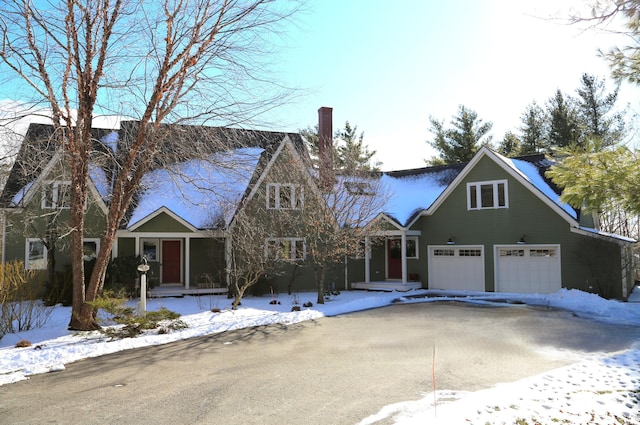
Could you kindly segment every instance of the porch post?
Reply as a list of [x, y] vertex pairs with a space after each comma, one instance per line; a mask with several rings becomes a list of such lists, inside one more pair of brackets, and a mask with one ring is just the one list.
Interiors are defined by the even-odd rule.
[[185, 261], [184, 259], [185, 267], [184, 266], [185, 273], [185, 277], [184, 275], [185, 283], [185, 289], [189, 289], [190, 287], [190, 238], [191, 237], [187, 236], [184, 243], [185, 245], [184, 251], [185, 253]]
[[407, 263], [406, 240], [406, 234], [403, 230], [401, 237], [401, 253], [402, 275], [402, 284], [403, 286], [407, 284]]
[[370, 241], [369, 237], [365, 237], [365, 250], [364, 254], [365, 258], [365, 283], [368, 284], [370, 283]]

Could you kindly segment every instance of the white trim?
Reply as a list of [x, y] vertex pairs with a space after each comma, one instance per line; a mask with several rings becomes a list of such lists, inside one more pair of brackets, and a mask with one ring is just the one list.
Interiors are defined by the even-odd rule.
[[[291, 262], [306, 261], [306, 239], [298, 237], [271, 237], [269, 238], [265, 238], [264, 245], [264, 250], [265, 258], [272, 260], [279, 260]], [[280, 242], [290, 242], [289, 246], [290, 250], [289, 254], [289, 258], [280, 258]], [[270, 255], [270, 243], [275, 242], [278, 246], [275, 252], [275, 258]], [[303, 253], [301, 258], [298, 258], [297, 253], [297, 248], [296, 246], [298, 242], [302, 242]]]
[[159, 245], [159, 256], [160, 260], [159, 265], [159, 270], [160, 284], [164, 284], [163, 268], [164, 258], [163, 259], [164, 254], [162, 246], [163, 242], [172, 241], [178, 241], [180, 246], [179, 261], [180, 259], [179, 282], [165, 282], [168, 283], [182, 283], [187, 289], [189, 286], [189, 279], [185, 276], [184, 271], [184, 263], [188, 260], [184, 258], [184, 250], [185, 238], [165, 238], [160, 240]]
[[[83, 238], [83, 248], [85, 242], [91, 242], [95, 243], [96, 248], [95, 251], [96, 259], [100, 251], [100, 245], [101, 241], [100, 238]], [[85, 261], [88, 261], [86, 258]]]
[[[459, 262], [461, 258], [473, 258], [480, 259], [479, 263], [480, 263], [482, 271], [480, 273], [474, 274], [482, 277], [482, 286], [481, 291], [486, 291], [486, 268], [485, 263], [486, 259], [484, 245], [452, 245], [447, 244], [443, 245], [428, 245], [427, 248], [428, 274], [428, 284], [430, 289], [443, 289], [434, 287], [435, 283], [434, 271], [435, 271], [433, 264], [435, 250], [452, 250], [455, 255], [447, 257]], [[460, 250], [480, 250], [480, 256], [458, 256]], [[469, 288], [459, 287], [461, 288], [446, 288], [453, 290], [469, 290]], [[477, 287], [471, 290], [478, 290]]]
[[574, 227], [578, 227], [578, 222], [568, 212], [563, 209], [533, 185], [523, 174], [506, 163], [499, 154], [493, 152], [490, 148], [483, 146], [467, 165], [463, 169], [432, 204], [429, 208], [415, 218], [407, 227], [410, 227], [421, 215], [432, 215], [466, 177], [482, 158], [486, 156], [492, 160], [504, 170], [512, 177], [528, 189], [532, 193], [541, 200], [562, 218]]
[[[137, 252], [136, 254], [142, 257], [146, 257], [147, 262], [160, 262], [160, 238], [154, 237], [142, 237], [137, 239], [137, 246], [136, 248]], [[150, 242], [155, 243], [155, 258], [149, 258], [145, 252], [144, 247], [144, 242]]]
[[199, 230], [181, 217], [169, 209], [163, 206], [156, 210], [139, 220], [132, 225], [128, 226], [126, 230], [133, 232], [138, 228], [147, 223], [161, 214], [164, 213], [168, 215], [173, 219], [189, 229], [194, 232], [196, 232]]
[[[508, 180], [503, 179], [501, 180], [477, 181], [471, 182], [467, 182], [466, 186], [467, 192], [467, 210], [471, 211], [497, 209], [509, 209], [508, 184]], [[492, 185], [492, 196], [493, 206], [482, 206], [482, 186], [488, 186]], [[499, 187], [502, 183], [503, 187], [504, 193], [504, 201], [505, 205], [499, 205]], [[476, 206], [472, 206], [471, 198], [472, 192], [471, 187], [474, 187]]]
[[[298, 183], [282, 183], [277, 182], [273, 183], [267, 183], [266, 188], [266, 208], [269, 210], [301, 210], [304, 206], [304, 186]], [[282, 206], [282, 187], [286, 187], [290, 189], [290, 206]], [[274, 205], [271, 204], [272, 192], [273, 192]]]
[[[561, 246], [560, 244], [530, 244], [498, 244], [493, 246], [494, 266], [494, 292], [499, 292], [502, 290], [499, 286], [499, 261], [500, 257], [499, 253], [499, 249], [522, 250], [526, 251], [537, 250], [553, 249], [556, 253], [553, 258], [556, 258], [559, 265], [559, 269], [560, 289], [562, 286], [562, 269]], [[525, 254], [522, 258], [530, 258], [532, 257]], [[540, 258], [539, 256], [534, 258]]]
[[[67, 203], [70, 204], [70, 199], [71, 181], [67, 180], [45, 180], [41, 186], [41, 209], [70, 209], [70, 205], [61, 205], [60, 192], [60, 187], [67, 186]], [[51, 197], [49, 206], [48, 202], [47, 195], [50, 190]]]
[[[41, 238], [25, 238], [25, 270], [47, 270], [47, 259], [48, 257], [47, 252], [47, 248]], [[32, 242], [38, 242], [42, 244], [42, 259], [40, 259], [37, 265], [32, 267], [30, 256], [30, 248]]]

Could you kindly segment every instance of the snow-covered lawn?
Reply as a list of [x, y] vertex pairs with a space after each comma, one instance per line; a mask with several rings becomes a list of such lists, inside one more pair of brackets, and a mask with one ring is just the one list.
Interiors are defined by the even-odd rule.
[[[148, 301], [147, 310], [156, 310], [165, 307], [180, 314], [189, 328], [162, 335], [148, 334], [135, 338], [111, 341], [96, 332], [77, 333], [66, 330], [71, 309], [64, 307], [55, 307], [45, 327], [17, 334], [6, 335], [0, 342], [0, 386], [25, 379], [34, 374], [63, 370], [66, 364], [82, 359], [138, 347], [163, 344], [177, 340], [248, 327], [277, 323], [290, 324], [312, 319], [389, 305], [393, 302], [433, 302], [452, 299], [463, 302], [482, 303], [520, 302], [569, 310], [580, 316], [608, 323], [640, 326], [640, 304], [605, 300], [595, 295], [573, 290], [562, 290], [552, 295], [495, 294], [462, 292], [412, 291], [406, 294], [356, 291], [344, 292], [330, 299], [323, 305], [316, 305], [291, 313], [292, 297], [282, 295], [277, 298], [278, 304], [271, 304], [269, 297], [250, 297], [243, 299], [242, 305], [236, 312], [229, 309], [230, 302], [223, 296], [212, 296], [154, 299]], [[577, 423], [586, 424], [640, 424], [640, 341], [631, 349], [620, 353], [585, 356], [578, 362], [545, 374], [475, 392], [455, 392], [444, 389], [425, 393], [423, 399], [390, 405], [362, 420], [361, 424], [371, 424], [391, 418], [398, 424], [452, 423], [493, 424]], [[315, 293], [298, 294], [299, 302], [315, 301]], [[33, 346], [22, 348], [14, 348], [20, 340], [29, 340]], [[430, 294], [428, 298], [406, 298], [418, 294]], [[222, 308], [221, 313], [212, 313], [211, 308]]]

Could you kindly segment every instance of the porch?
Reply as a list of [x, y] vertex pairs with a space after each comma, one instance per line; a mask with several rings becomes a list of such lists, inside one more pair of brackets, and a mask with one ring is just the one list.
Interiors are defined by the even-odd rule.
[[351, 289], [359, 289], [381, 291], [389, 291], [387, 292], [397, 291], [404, 292], [416, 289], [422, 289], [422, 283], [418, 281], [411, 281], [403, 282], [400, 280], [386, 280], [384, 281], [356, 282], [351, 282]]

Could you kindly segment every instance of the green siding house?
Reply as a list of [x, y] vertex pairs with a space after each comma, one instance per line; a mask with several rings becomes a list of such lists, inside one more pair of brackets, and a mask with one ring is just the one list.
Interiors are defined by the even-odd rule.
[[[323, 179], [358, 196], [384, 199], [366, 227], [371, 229], [362, 242], [362, 249], [329, 269], [325, 286], [337, 289], [404, 290], [423, 288], [432, 290], [549, 293], [565, 288], [597, 293], [605, 297], [624, 298], [633, 286], [632, 240], [599, 231], [597, 217], [585, 215], [560, 201], [560, 191], [543, 175], [551, 163], [541, 155], [508, 159], [485, 147], [468, 163], [345, 177], [323, 167], [313, 168], [303, 139], [298, 134], [187, 126], [167, 126], [164, 161], [159, 161], [144, 177], [141, 186], [118, 231], [111, 257], [142, 257], [150, 264], [149, 280], [156, 296], [227, 291], [234, 248], [231, 237], [241, 211], [261, 216], [268, 235], [256, 231], [254, 244], [266, 255], [281, 258], [281, 268], [255, 285], [258, 291], [312, 290], [316, 287], [307, 252], [308, 240], [294, 220], [316, 211], [328, 195]], [[27, 268], [38, 270], [45, 281], [47, 265], [51, 265], [51, 241], [55, 241], [55, 269], [62, 270], [69, 261], [66, 234], [68, 184], [62, 154], [47, 142], [52, 127], [34, 123], [29, 129], [1, 197], [4, 217], [2, 261], [24, 260]], [[96, 147], [90, 168], [90, 192], [85, 239], [87, 260], [98, 252], [109, 199], [109, 184], [118, 167], [114, 160], [135, 123], [122, 121], [120, 130], [95, 130]], [[176, 153], [175, 146], [193, 143], [197, 149]], [[331, 108], [320, 108], [320, 119], [330, 119]]]
[[409, 289], [417, 287], [453, 291], [479, 291], [533, 293], [550, 293], [565, 288], [594, 292], [606, 297], [624, 298], [633, 286], [632, 240], [598, 231], [596, 217], [586, 216], [560, 201], [559, 191], [543, 174], [551, 164], [541, 154], [510, 160], [485, 147], [467, 164], [386, 173], [382, 178], [400, 194], [379, 217], [395, 225], [395, 230], [384, 233], [385, 243], [372, 246], [370, 259], [364, 260], [364, 281], [352, 283], [355, 288], [390, 288]]

